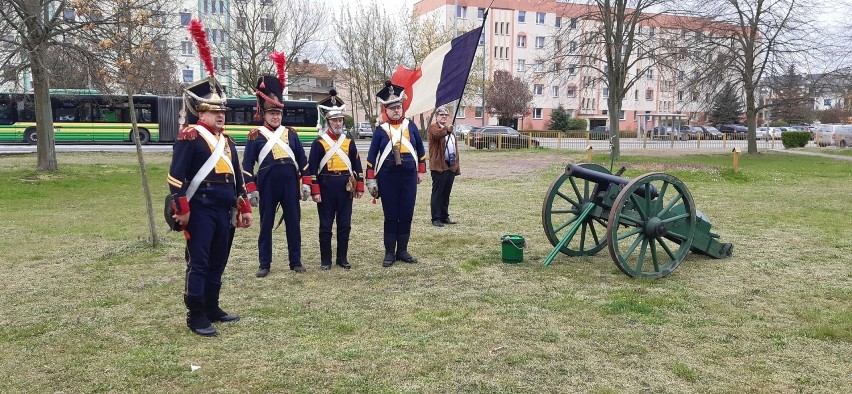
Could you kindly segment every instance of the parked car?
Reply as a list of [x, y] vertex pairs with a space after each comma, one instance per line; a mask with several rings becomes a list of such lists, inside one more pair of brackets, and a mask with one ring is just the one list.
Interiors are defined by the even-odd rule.
[[780, 137], [780, 132], [781, 132], [778, 128], [774, 127], [768, 127], [764, 126], [756, 128], [756, 139], [764, 139], [766, 140], [771, 139], [775, 139], [776, 134]]
[[731, 134], [737, 137], [743, 137], [747, 133], [748, 129], [747, 127], [742, 125], [736, 124], [725, 124], [719, 126], [718, 129], [724, 134]]
[[815, 131], [815, 140], [819, 146], [823, 147], [832, 145], [842, 147], [847, 147], [852, 146], [852, 125], [828, 124], [821, 124], [816, 126]]
[[681, 134], [685, 136], [687, 140], [688, 139], [698, 139], [699, 137], [703, 137], [704, 131], [701, 127], [697, 126], [681, 126]]
[[720, 139], [722, 138], [722, 134], [720, 130], [713, 126], [699, 126], [702, 128], [704, 133], [703, 138], [706, 139]]
[[468, 135], [468, 134], [473, 127], [474, 126], [467, 125], [461, 124], [463, 125], [455, 125], [454, 128], [454, 132], [457, 138], [466, 139]]
[[478, 149], [488, 149], [493, 150], [499, 147], [504, 148], [539, 148], [540, 142], [536, 139], [532, 139], [525, 135], [521, 134], [513, 128], [505, 126], [486, 126], [484, 127], [473, 127], [469, 133], [471, 146]]
[[368, 137], [372, 139], [374, 130], [370, 122], [361, 122], [354, 126], [355, 131], [354, 132], [356, 138], [363, 139]]

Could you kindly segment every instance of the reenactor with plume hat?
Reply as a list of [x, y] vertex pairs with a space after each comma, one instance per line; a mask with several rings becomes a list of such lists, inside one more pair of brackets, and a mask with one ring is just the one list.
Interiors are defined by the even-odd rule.
[[[270, 57], [278, 67], [277, 78], [273, 76], [261, 76], [257, 82], [256, 93], [258, 104], [258, 111], [263, 113], [264, 124], [248, 133], [243, 162], [243, 170], [246, 177], [250, 181], [247, 185], [255, 204], [259, 203], [260, 221], [260, 230], [258, 240], [259, 267], [256, 273], [256, 277], [265, 277], [270, 272], [272, 257], [272, 234], [276, 210], [280, 206], [282, 210], [282, 219], [285, 225], [289, 264], [290, 269], [298, 273], [306, 272], [301, 259], [300, 200], [305, 201], [310, 197], [310, 179], [307, 169], [307, 158], [296, 131], [290, 127], [282, 126], [284, 77], [284, 54], [274, 52]], [[258, 171], [254, 173], [255, 163], [258, 163]]]
[[318, 103], [320, 117], [326, 124], [315, 141], [311, 145], [309, 163], [313, 201], [317, 203], [319, 218], [320, 261], [322, 270], [330, 270], [332, 262], [332, 251], [331, 242], [333, 221], [337, 221], [337, 250], [335, 263], [345, 269], [350, 269], [351, 265], [347, 258], [352, 216], [353, 198], [362, 198], [364, 187], [360, 158], [354, 141], [348, 138], [343, 130], [345, 104], [337, 95], [336, 90], [330, 89], [328, 98]]
[[[217, 331], [210, 322], [229, 322], [238, 320], [239, 316], [226, 313], [219, 306], [219, 296], [222, 284], [222, 275], [228, 260], [235, 227], [250, 227], [252, 219], [251, 207], [247, 197], [235, 142], [224, 131], [226, 99], [222, 86], [216, 80], [206, 36], [200, 21], [192, 20], [189, 29], [198, 46], [200, 55], [210, 76], [189, 86], [184, 91], [185, 108], [198, 117], [198, 123], [181, 130], [173, 147], [173, 155], [168, 176], [172, 214], [165, 217], [174, 230], [183, 230], [186, 240], [186, 263], [184, 301], [187, 308], [187, 324], [191, 331], [202, 336], [216, 336]], [[180, 123], [184, 125], [186, 113], [182, 110]]]
[[391, 267], [397, 260], [409, 263], [419, 262], [407, 250], [409, 241], [416, 197], [417, 186], [425, 176], [426, 166], [426, 153], [417, 127], [404, 117], [403, 102], [406, 98], [402, 87], [394, 85], [387, 81], [377, 96], [382, 105], [382, 114], [383, 122], [375, 130], [367, 156], [367, 189], [374, 198], [381, 197], [384, 216], [384, 236], [385, 256], [382, 263], [383, 267]]

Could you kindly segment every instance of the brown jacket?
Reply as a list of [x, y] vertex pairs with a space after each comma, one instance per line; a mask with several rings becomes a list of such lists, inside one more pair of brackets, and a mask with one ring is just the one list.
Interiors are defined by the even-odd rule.
[[447, 126], [441, 129], [436, 122], [428, 127], [427, 131], [429, 142], [429, 166], [430, 170], [442, 172], [449, 170], [453, 171], [456, 175], [460, 175], [460, 165], [458, 144], [455, 138], [451, 139], [455, 142], [456, 161], [452, 168], [447, 165], [445, 156], [446, 150], [446, 136], [452, 134], [453, 130], [452, 126]]

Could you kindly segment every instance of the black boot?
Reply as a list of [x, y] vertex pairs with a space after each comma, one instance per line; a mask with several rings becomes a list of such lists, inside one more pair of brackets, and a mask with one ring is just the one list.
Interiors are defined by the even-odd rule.
[[205, 289], [205, 309], [207, 318], [212, 322], [231, 322], [238, 321], [240, 317], [234, 314], [229, 314], [221, 309], [219, 306], [219, 297], [221, 286], [218, 287], [208, 284]]
[[410, 234], [398, 235], [398, 249], [396, 255], [396, 259], [402, 261], [406, 263], [416, 263], [419, 261], [411, 255], [407, 250], [407, 247], [410, 236]]
[[395, 258], [394, 254], [396, 246], [396, 234], [384, 233], [385, 256], [382, 264], [384, 268], [385, 267], [390, 267], [394, 264]]
[[336, 264], [341, 267], [345, 269], [350, 269], [351, 265], [348, 261], [347, 257], [348, 253], [349, 234], [347, 233], [339, 232], [337, 238], [337, 247]]
[[331, 268], [332, 262], [331, 234], [320, 234], [320, 244], [321, 270], [328, 270]]
[[188, 308], [187, 317], [187, 325], [192, 332], [201, 336], [216, 336], [217, 332], [206, 315], [203, 301], [185, 296], [184, 297], [185, 304]]

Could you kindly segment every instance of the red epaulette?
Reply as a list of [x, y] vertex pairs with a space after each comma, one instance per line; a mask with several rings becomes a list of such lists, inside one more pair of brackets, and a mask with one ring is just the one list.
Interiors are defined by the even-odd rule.
[[236, 143], [233, 137], [229, 134], [224, 134], [228, 139], [230, 143], [234, 144], [235, 145]]
[[289, 126], [285, 126], [286, 130], [287, 128], [288, 133], [296, 133], [297, 135], [297, 131], [293, 128]]
[[247, 140], [255, 140], [257, 137], [259, 133], [259, 131], [258, 129], [253, 129], [249, 134], [248, 133]]
[[192, 140], [196, 139], [198, 135], [197, 130], [193, 127], [186, 127], [178, 133], [178, 135], [177, 139], [180, 140]]

